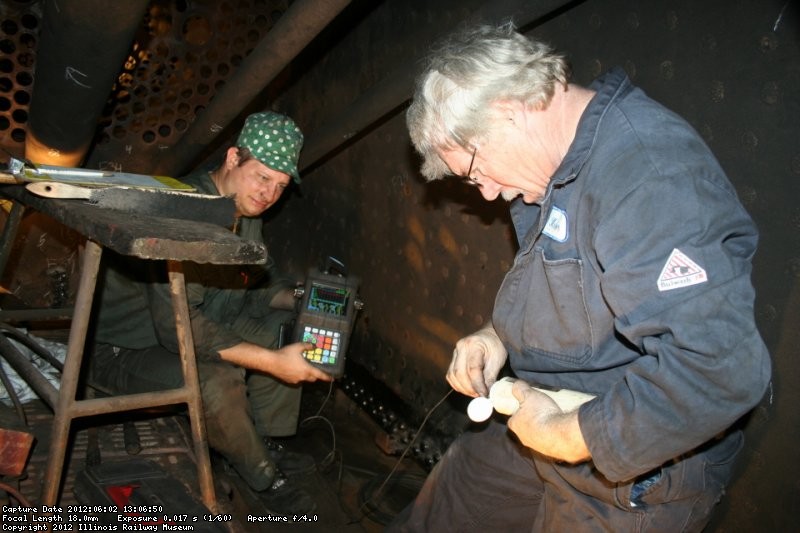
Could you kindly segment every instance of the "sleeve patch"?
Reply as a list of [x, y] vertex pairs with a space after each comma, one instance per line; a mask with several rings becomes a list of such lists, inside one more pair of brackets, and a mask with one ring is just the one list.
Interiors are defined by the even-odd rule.
[[706, 271], [682, 252], [676, 248], [671, 253], [659, 276], [657, 284], [660, 292], [695, 285], [708, 281]]

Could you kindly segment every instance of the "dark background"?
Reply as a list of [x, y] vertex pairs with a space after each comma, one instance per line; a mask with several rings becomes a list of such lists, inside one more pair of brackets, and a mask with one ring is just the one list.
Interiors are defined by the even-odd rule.
[[[269, 107], [292, 115], [306, 135], [302, 183], [269, 212], [268, 251], [297, 278], [332, 254], [362, 279], [361, 298], [365, 302], [350, 345], [348, 371], [340, 386], [394, 438], [402, 440], [449, 390], [443, 378], [454, 343], [490, 318], [495, 292], [512, 261], [516, 247], [503, 201], [486, 204], [476, 190], [445, 182], [425, 185], [417, 172], [419, 162], [409, 143], [403, 116], [418, 60], [435, 37], [458, 27], [467, 19], [496, 21], [512, 15], [524, 31], [549, 41], [571, 59], [574, 81], [585, 84], [615, 64], [623, 67], [639, 87], [688, 119], [714, 150], [762, 234], [754, 264], [757, 322], [773, 356], [774, 378], [766, 397], [747, 420], [747, 458], [711, 526], [714, 531], [787, 531], [793, 529], [793, 508], [800, 500], [798, 443], [798, 320], [800, 316], [800, 186], [798, 2], [793, 0], [591, 0], [572, 2], [445, 0], [352, 1], [309, 44], [246, 99], [232, 83], [248, 84], [235, 74], [246, 67], [249, 52], [291, 15], [312, 18], [317, 1], [154, 1], [149, 3], [127, 52], [109, 73], [110, 83], [96, 112], [86, 114], [91, 125], [84, 166], [147, 173], [158, 171], [177, 176], [196, 164], [211, 163], [249, 112]], [[16, 156], [24, 155], [26, 139], [43, 118], [58, 116], [72, 105], [65, 94], [35, 86], [45, 54], [40, 41], [48, 6], [44, 1], [0, 1], [0, 147]], [[3, 288], [31, 305], [63, 306], [74, 293], [74, 235], [31, 218], [13, 263], [18, 267], [1, 281]], [[450, 439], [465, 427], [465, 399], [452, 395], [431, 417], [412, 453], [428, 468], [437, 461]], [[191, 136], [216, 95], [236, 112], [202, 135], [202, 146], [186, 148], [180, 141]], [[99, 10], [87, 10], [86, 16], [113, 28], [118, 21]], [[70, 142], [69, 128], [52, 142]]]

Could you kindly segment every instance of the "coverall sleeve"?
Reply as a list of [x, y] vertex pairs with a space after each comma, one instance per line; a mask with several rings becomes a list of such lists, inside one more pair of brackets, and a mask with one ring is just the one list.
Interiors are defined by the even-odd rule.
[[[731, 191], [703, 178], [659, 176], [621, 194], [618, 204], [605, 215], [594, 231], [595, 256], [601, 268], [601, 291], [615, 317], [615, 330], [643, 354], [627, 368], [624, 377], [595, 401], [583, 406], [579, 413], [580, 427], [598, 469], [611, 481], [629, 480], [693, 449], [725, 430], [760, 401], [770, 380], [770, 359], [754, 322], [754, 290], [750, 281], [751, 261], [757, 242], [757, 231], [750, 218]], [[692, 262], [679, 265], [670, 260], [678, 253]], [[689, 276], [676, 284], [675, 273]]]
[[283, 273], [276, 265], [274, 261], [270, 255], [265, 265], [253, 269], [253, 279], [249, 280], [248, 288], [243, 311], [251, 318], [262, 318], [269, 314], [271, 309], [268, 305], [279, 292], [295, 286], [295, 281]]

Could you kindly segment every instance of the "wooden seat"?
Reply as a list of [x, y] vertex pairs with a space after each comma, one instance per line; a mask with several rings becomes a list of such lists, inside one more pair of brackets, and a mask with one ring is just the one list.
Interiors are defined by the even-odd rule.
[[[54, 411], [51, 446], [49, 451], [41, 501], [43, 505], [54, 506], [59, 500], [66, 452], [72, 420], [76, 418], [183, 403], [188, 407], [202, 501], [213, 513], [217, 508], [202, 410], [202, 405], [182, 265], [184, 261], [217, 264], [260, 264], [266, 262], [266, 249], [262, 244], [243, 240], [224, 228], [203, 222], [140, 215], [136, 213], [105, 209], [81, 201], [44, 199], [30, 194], [21, 185], [1, 185], [0, 195], [15, 202], [3, 231], [0, 252], [0, 275], [4, 270], [24, 209], [33, 209], [76, 231], [86, 238], [80, 270], [80, 275], [60, 386], [57, 391], [46, 379], [36, 379], [30, 368], [23, 369], [30, 385]], [[165, 260], [166, 264], [185, 384], [180, 388], [155, 392], [98, 398], [75, 399], [103, 248], [109, 248], [121, 254], [152, 260]], [[15, 368], [24, 367], [28, 362], [3, 345], [2, 354]]]

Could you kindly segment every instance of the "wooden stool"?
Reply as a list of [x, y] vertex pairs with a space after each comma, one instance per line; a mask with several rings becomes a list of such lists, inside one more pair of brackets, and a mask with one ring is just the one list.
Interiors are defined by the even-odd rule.
[[[29, 384], [54, 410], [55, 415], [41, 501], [43, 505], [54, 506], [58, 502], [71, 423], [75, 418], [183, 403], [187, 404], [190, 420], [200, 488], [203, 501], [210, 511], [216, 512], [217, 508], [209, 457], [182, 264], [183, 261], [218, 264], [261, 264], [266, 262], [266, 250], [262, 244], [243, 240], [224, 228], [203, 222], [153, 217], [100, 208], [80, 201], [42, 199], [30, 194], [20, 185], [2, 185], [0, 195], [15, 202], [3, 233], [0, 254], [0, 273], [2, 273], [22, 215], [20, 205], [40, 211], [86, 237], [79, 282], [60, 387], [57, 392], [45, 379], [35, 379], [29, 367], [19, 374], [31, 377]], [[166, 260], [171, 297], [184, 379], [184, 387], [147, 393], [78, 400], [76, 394], [102, 254], [104, 246], [122, 254], [153, 260]], [[3, 355], [16, 368], [31, 364], [13, 350], [6, 350], [4, 344]]]

